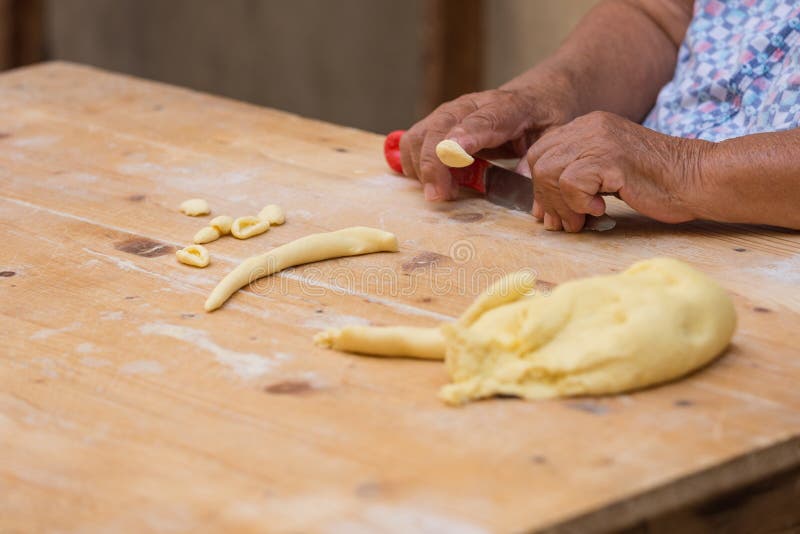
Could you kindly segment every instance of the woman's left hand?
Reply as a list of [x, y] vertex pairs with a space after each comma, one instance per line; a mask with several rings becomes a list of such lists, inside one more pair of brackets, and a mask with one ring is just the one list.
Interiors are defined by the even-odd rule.
[[701, 161], [704, 154], [714, 143], [672, 137], [651, 130], [619, 116], [605, 112], [592, 112], [545, 133], [527, 152], [527, 162], [534, 178], [534, 200], [533, 215], [544, 223], [547, 230], [581, 231], [587, 214], [599, 216], [605, 212], [605, 203], [600, 193], [615, 193], [635, 210], [656, 220], [672, 223], [689, 221], [696, 217], [693, 202], [698, 198], [702, 186]]

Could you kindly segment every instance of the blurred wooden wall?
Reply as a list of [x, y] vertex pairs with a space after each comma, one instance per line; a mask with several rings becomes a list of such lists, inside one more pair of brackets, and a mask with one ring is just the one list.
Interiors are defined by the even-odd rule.
[[484, 87], [495, 87], [510, 79], [523, 70], [537, 63], [554, 51], [584, 14], [597, 4], [599, 0], [487, 0], [485, 12], [486, 42], [484, 57]]
[[31, 64], [41, 60], [44, 54], [43, 31], [43, 0], [0, 0], [0, 70]]
[[75, 61], [205, 91], [378, 132], [409, 126], [440, 103], [466, 92], [495, 87], [552, 52], [580, 17], [597, 0], [292, 0], [0, 0], [0, 68], [19, 66], [45, 58]]

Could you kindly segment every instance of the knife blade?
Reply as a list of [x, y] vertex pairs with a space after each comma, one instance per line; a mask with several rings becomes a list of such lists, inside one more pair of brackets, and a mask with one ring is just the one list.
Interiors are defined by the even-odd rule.
[[[532, 211], [534, 195], [533, 180], [528, 177], [501, 166], [476, 157], [474, 162], [467, 167], [450, 169], [451, 176], [461, 187], [465, 187], [481, 193], [485, 199], [494, 204], [507, 208], [528, 213]], [[400, 162], [399, 147], [400, 138], [404, 132], [400, 130], [388, 134], [384, 146], [385, 159], [391, 168], [402, 174], [402, 166]], [[601, 231], [609, 230], [615, 227], [616, 222], [606, 214], [599, 217], [587, 215], [584, 228], [588, 230]]]
[[[451, 174], [461, 186], [483, 193], [485, 199], [494, 204], [511, 209], [528, 213], [532, 211], [534, 195], [532, 179], [528, 177], [501, 166], [476, 158], [475, 162], [468, 167], [461, 169], [451, 169]], [[610, 230], [616, 226], [616, 221], [605, 214], [598, 217], [590, 215], [586, 216], [584, 226], [585, 230], [600, 231]]]

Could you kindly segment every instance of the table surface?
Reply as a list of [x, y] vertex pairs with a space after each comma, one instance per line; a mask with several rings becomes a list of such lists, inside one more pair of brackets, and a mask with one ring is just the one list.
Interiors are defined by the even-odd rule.
[[[611, 233], [548, 233], [526, 215], [509, 212], [474, 198], [436, 206], [424, 203], [417, 183], [389, 173], [382, 159], [382, 137], [281, 112], [66, 63], [48, 63], [0, 75], [0, 485], [0, 532], [38, 529], [155, 531], [270, 530], [471, 532], [616, 527], [733, 488], [800, 463], [800, 356], [797, 351], [800, 304], [800, 234], [791, 231], [704, 222], [669, 227], [640, 217], [615, 200], [610, 209], [619, 224]], [[713, 276], [733, 294], [740, 322], [731, 347], [721, 359], [684, 380], [624, 396], [531, 402], [499, 398], [450, 409], [437, 400], [436, 391], [448, 380], [441, 363], [357, 357], [316, 348], [310, 338], [323, 327], [350, 323], [432, 325], [456, 316], [491, 279], [524, 266], [540, 273], [540, 291], [576, 277], [620, 271], [635, 261], [659, 255], [681, 258]], [[293, 269], [239, 293], [213, 315], [202, 312], [204, 299], [220, 278], [244, 258], [305, 235], [355, 225], [383, 228], [399, 236], [400, 251], [323, 262]], [[208, 219], [180, 215], [176, 206], [189, 197], [206, 197], [216, 214], [247, 215], [272, 202], [285, 207], [287, 223], [251, 240], [222, 239], [208, 245], [213, 263], [203, 271], [178, 264], [174, 255]]]

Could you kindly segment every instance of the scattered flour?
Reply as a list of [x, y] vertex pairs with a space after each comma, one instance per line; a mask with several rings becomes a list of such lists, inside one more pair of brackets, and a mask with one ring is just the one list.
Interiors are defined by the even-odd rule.
[[164, 367], [158, 361], [152, 360], [137, 360], [125, 364], [120, 367], [120, 373], [128, 375], [147, 374], [160, 374], [164, 372]]
[[189, 343], [196, 347], [209, 352], [213, 354], [217, 362], [227, 367], [240, 377], [245, 379], [256, 378], [269, 372], [276, 364], [275, 359], [271, 359], [255, 353], [242, 353], [222, 347], [209, 338], [208, 334], [203, 330], [160, 322], [143, 324], [138, 330], [145, 335], [157, 335], [169, 337]]
[[81, 326], [81, 322], [74, 322], [62, 328], [50, 329], [43, 329], [36, 332], [30, 336], [30, 340], [39, 340], [46, 339], [52, 336], [60, 333], [64, 333], [76, 330]]

